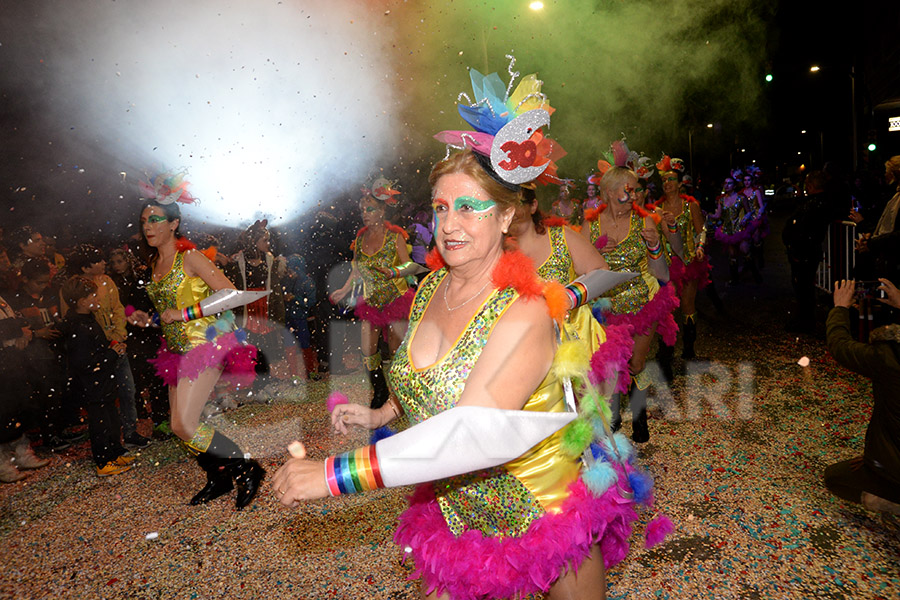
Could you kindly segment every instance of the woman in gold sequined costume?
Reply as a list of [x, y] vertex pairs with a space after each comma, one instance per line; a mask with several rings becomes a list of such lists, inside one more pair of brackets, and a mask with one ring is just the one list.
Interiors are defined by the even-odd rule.
[[[387, 485], [394, 478], [380, 449], [386, 441], [410, 434], [463, 407], [485, 407], [545, 413], [567, 412], [562, 381], [550, 370], [558, 340], [531, 261], [518, 251], [504, 251], [504, 240], [523, 197], [490, 177], [469, 151], [440, 162], [431, 173], [436, 224], [436, 270], [423, 280], [411, 310], [409, 331], [396, 354], [390, 371], [396, 397], [378, 411], [355, 404], [339, 404], [331, 416], [339, 433], [352, 423], [374, 429], [392, 421], [403, 410], [414, 427], [351, 455], [355, 458], [329, 457], [324, 464], [295, 456], [276, 474], [272, 486], [285, 506], [298, 506], [301, 500], [366, 490]], [[394, 540], [415, 560], [416, 574], [422, 577], [422, 595], [427, 598], [508, 598], [549, 591], [550, 598], [605, 599], [605, 568], [624, 559], [635, 511], [616, 483], [599, 494], [592, 493], [580, 479], [580, 461], [564, 453], [559, 430], [513, 461], [484, 470], [445, 478], [419, 486], [401, 520]], [[501, 439], [514, 433], [501, 430], [493, 433]], [[404, 442], [403, 447], [414, 457], [416, 451]]]
[[[258, 462], [247, 458], [239, 446], [226, 436], [200, 420], [203, 409], [222, 372], [239, 377], [243, 383], [252, 382], [255, 353], [234, 326], [234, 315], [229, 311], [218, 317], [198, 315], [196, 308], [202, 300], [220, 289], [234, 289], [232, 282], [205, 256], [179, 235], [181, 215], [177, 204], [149, 201], [141, 212], [140, 223], [146, 241], [152, 250], [151, 264], [152, 280], [147, 286], [147, 291], [158, 313], [165, 342], [154, 362], [158, 373], [169, 386], [170, 421], [172, 430], [206, 473], [208, 483], [189, 501], [193, 505], [208, 502], [238, 487], [236, 505], [239, 510], [251, 503], [265, 474]], [[145, 327], [151, 324], [151, 316], [141, 311], [136, 311], [128, 317], [132, 324]]]
[[368, 375], [373, 389], [372, 408], [379, 408], [384, 405], [390, 395], [381, 365], [381, 355], [378, 350], [378, 339], [383, 333], [393, 354], [406, 332], [408, 315], [414, 292], [408, 285], [405, 278], [406, 270], [411, 263], [406, 245], [407, 233], [402, 229], [385, 220], [386, 205], [376, 195], [394, 196], [386, 192], [380, 193], [381, 188], [376, 187], [371, 192], [367, 189], [359, 204], [364, 226], [358, 233], [353, 245], [354, 256], [350, 275], [343, 286], [331, 294], [330, 298], [333, 303], [337, 303], [347, 296], [359, 281], [363, 286], [363, 294], [355, 308], [355, 314], [362, 320], [361, 346]]
[[[634, 341], [633, 353], [629, 362], [631, 381], [630, 403], [633, 416], [632, 439], [637, 442], [646, 442], [649, 438], [646, 407], [647, 388], [651, 382], [644, 368], [654, 333], [659, 332], [666, 344], [673, 345], [677, 331], [671, 312], [678, 306], [677, 298], [670, 285], [660, 285], [660, 280], [668, 281], [668, 269], [657, 224], [652, 217], [635, 204], [634, 190], [638, 185], [638, 179], [632, 170], [622, 167], [612, 167], [604, 174], [600, 183], [601, 199], [608, 207], [598, 213], [595, 220], [583, 229], [604, 256], [611, 270], [635, 272], [641, 274], [606, 293], [594, 309], [600, 308], [607, 324], [630, 326]], [[619, 411], [620, 397], [616, 392], [612, 401], [614, 429], [620, 425]]]

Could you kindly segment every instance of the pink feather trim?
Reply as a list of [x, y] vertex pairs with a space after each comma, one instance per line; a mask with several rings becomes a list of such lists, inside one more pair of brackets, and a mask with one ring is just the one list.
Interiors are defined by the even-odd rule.
[[384, 328], [395, 322], [408, 320], [410, 311], [415, 293], [413, 289], [409, 288], [405, 293], [380, 309], [367, 304], [364, 298], [360, 299], [355, 309], [355, 313], [358, 318], [370, 322], [373, 326]]
[[594, 243], [594, 247], [598, 249], [603, 249], [607, 245], [608, 241], [608, 237], [606, 234], [602, 234]]
[[665, 514], [660, 514], [647, 524], [645, 531], [645, 547], [650, 548], [663, 541], [666, 536], [674, 531], [675, 527], [671, 520]]
[[628, 372], [628, 363], [633, 351], [634, 340], [629, 326], [607, 324], [604, 328], [606, 335], [606, 341], [600, 345], [591, 357], [588, 377], [591, 384], [596, 385], [616, 377], [617, 379], [616, 391], [626, 393], [630, 379]]
[[655, 322], [657, 325], [657, 331], [665, 344], [670, 346], [674, 345], [677, 337], [678, 328], [673, 316], [673, 312], [680, 304], [678, 297], [675, 293], [674, 286], [667, 284], [661, 287], [651, 300], [636, 313], [632, 314], [628, 313], [618, 314], [606, 313], [607, 324], [631, 326], [633, 335], [646, 335]]
[[[637, 516], [632, 503], [622, 499], [614, 485], [600, 497], [595, 497], [579, 479], [569, 486], [569, 495], [558, 513], [546, 513], [531, 524], [527, 532], [517, 537], [487, 537], [478, 530], [470, 530], [457, 537], [449, 529], [443, 517], [431, 484], [419, 485], [409, 500], [410, 507], [400, 516], [394, 542], [409, 552], [415, 563], [414, 577], [422, 577], [425, 592], [447, 593], [455, 600], [467, 600], [517, 597], [547, 591], [565, 569], [578, 567], [588, 556], [593, 545], [599, 543], [606, 567], [610, 568], [624, 559], [629, 549], [628, 539]], [[625, 488], [625, 474], [619, 469], [619, 478]]]
[[681, 295], [684, 284], [688, 281], [698, 281], [698, 289], [702, 289], [710, 283], [709, 272], [710, 274], [710, 266], [708, 257], [704, 255], [703, 259], [691, 261], [686, 267], [681, 259], [674, 255], [669, 269], [670, 277], [670, 282], [674, 284], [679, 298]]
[[328, 412], [331, 414], [338, 405], [347, 404], [349, 403], [348, 397], [344, 393], [337, 391], [333, 391], [328, 397], [326, 401], [326, 407]]
[[257, 350], [255, 346], [239, 342], [235, 332], [231, 332], [194, 348], [184, 354], [169, 351], [164, 339], [156, 357], [147, 361], [155, 365], [157, 375], [161, 377], [166, 385], [175, 386], [179, 380], [185, 377], [193, 381], [204, 371], [212, 367], [223, 367], [222, 380], [238, 386], [249, 386], [254, 381]]
[[726, 234], [720, 229], [716, 229], [715, 236], [716, 240], [725, 245], [738, 245], [749, 239], [752, 235], [752, 231], [748, 229], [744, 229], [733, 234]]

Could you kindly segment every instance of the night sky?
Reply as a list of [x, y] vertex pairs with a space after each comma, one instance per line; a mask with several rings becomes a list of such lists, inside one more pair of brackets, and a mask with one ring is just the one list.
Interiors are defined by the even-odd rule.
[[[102, 0], [76, 2], [0, 0], [0, 173], [4, 229], [27, 222], [53, 233], [65, 227], [119, 237], [136, 216], [137, 180], [163, 169], [186, 169], [201, 204], [187, 213], [188, 219], [215, 227], [238, 227], [264, 216], [285, 226], [308, 221], [317, 212], [350, 208], [359, 188], [380, 173], [399, 180], [407, 202], [427, 202], [426, 172], [446, 151], [431, 135], [441, 130], [464, 128], [454, 106], [460, 92], [471, 94], [467, 66], [509, 80], [507, 54], [514, 54], [520, 75], [537, 73], [556, 112], [548, 133], [570, 153], [559, 162], [560, 175], [582, 182], [610, 142], [624, 134], [632, 148], [656, 159], [664, 152], [692, 160], [694, 175], [718, 180], [729, 167], [757, 160], [771, 178], [785, 175], [801, 160], [814, 168], [825, 159], [849, 162], [850, 67], [864, 49], [858, 42], [860, 14], [832, 14], [813, 2], [558, 0], [535, 12], [523, 1], [385, 2], [344, 0], [232, 2], [149, 0], [140, 4]], [[823, 65], [816, 79], [807, 70], [813, 62]], [[765, 72], [775, 73], [771, 85], [764, 81]]]

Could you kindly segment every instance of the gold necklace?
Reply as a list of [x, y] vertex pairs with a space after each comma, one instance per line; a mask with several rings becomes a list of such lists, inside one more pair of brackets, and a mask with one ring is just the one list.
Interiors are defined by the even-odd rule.
[[472, 296], [466, 300], [462, 303], [454, 307], [450, 307], [447, 297], [447, 292], [449, 288], [450, 282], [448, 282], [444, 289], [443, 297], [447, 310], [452, 312], [464, 306], [473, 300], [477, 297], [489, 286], [491, 282], [489, 279], [482, 288]]

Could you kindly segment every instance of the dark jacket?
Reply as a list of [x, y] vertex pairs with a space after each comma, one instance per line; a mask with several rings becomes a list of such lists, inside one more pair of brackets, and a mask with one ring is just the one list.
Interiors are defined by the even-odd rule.
[[829, 350], [839, 364], [872, 380], [874, 405], [866, 434], [864, 457], [866, 464], [890, 481], [900, 485], [900, 326], [894, 325], [877, 329], [872, 333], [873, 343], [856, 342], [851, 336], [849, 310], [842, 307], [834, 307], [828, 317], [826, 327], [827, 342]]
[[808, 196], [805, 200], [789, 218], [782, 232], [782, 240], [786, 248], [789, 259], [793, 261], [819, 261], [822, 256], [822, 247], [829, 227], [832, 222], [841, 218], [842, 205], [832, 194], [823, 192]]
[[87, 400], [95, 400], [115, 389], [114, 375], [116, 362], [119, 355], [111, 348], [102, 328], [96, 320], [93, 314], [78, 314], [73, 310], [68, 312], [61, 327], [66, 345], [66, 355], [70, 377], [78, 390], [84, 393]]

